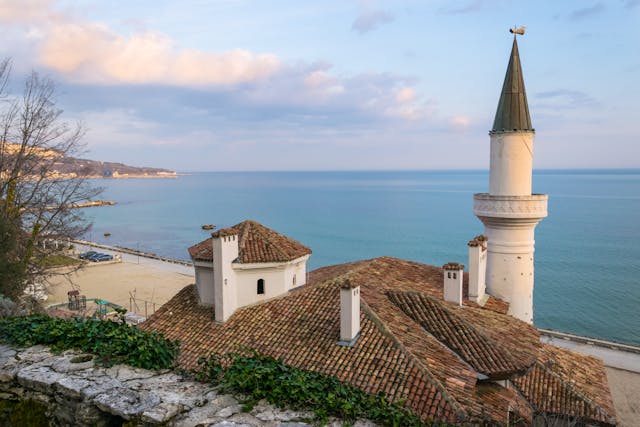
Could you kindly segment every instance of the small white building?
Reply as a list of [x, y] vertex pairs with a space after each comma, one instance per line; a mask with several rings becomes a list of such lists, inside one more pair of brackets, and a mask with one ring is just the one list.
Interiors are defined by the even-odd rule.
[[294, 240], [264, 226], [254, 221], [247, 220], [233, 226], [215, 231], [209, 238], [189, 248], [189, 253], [194, 264], [197, 290], [201, 304], [214, 307], [216, 321], [224, 323], [238, 308], [282, 295], [292, 289], [306, 284], [306, 263], [311, 253], [309, 248]]

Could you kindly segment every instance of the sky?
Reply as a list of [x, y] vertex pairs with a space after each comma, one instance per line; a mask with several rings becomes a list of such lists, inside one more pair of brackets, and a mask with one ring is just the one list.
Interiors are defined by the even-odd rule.
[[174, 0], [101, 1], [97, 0], [0, 0], [0, 57], [12, 58], [14, 87], [33, 69], [57, 82], [57, 102], [67, 121], [81, 121], [86, 128], [87, 158], [182, 171], [488, 169], [490, 131], [512, 45], [509, 27], [527, 25], [526, 33], [518, 42], [533, 125], [536, 129], [534, 168], [640, 168], [640, 0], [524, 1], [490, 0], [403, 1], [331, 0], [316, 1]]

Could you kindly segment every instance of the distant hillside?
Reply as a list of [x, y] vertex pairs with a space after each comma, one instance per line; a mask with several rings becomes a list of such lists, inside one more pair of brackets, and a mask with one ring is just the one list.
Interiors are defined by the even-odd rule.
[[177, 172], [159, 168], [129, 166], [121, 163], [95, 161], [86, 159], [80, 159], [65, 157], [60, 157], [54, 164], [54, 170], [59, 175], [80, 175], [98, 178], [121, 178], [144, 177], [175, 177]]
[[[121, 163], [105, 162], [63, 156], [61, 153], [50, 149], [34, 149], [36, 157], [53, 161], [52, 167], [48, 170], [50, 178], [59, 177], [70, 177], [83, 176], [93, 178], [156, 178], [175, 177], [177, 172], [165, 169], [148, 167], [139, 167], [129, 166]], [[18, 144], [6, 144], [5, 149], [8, 160], [17, 153], [20, 148]], [[9, 160], [6, 165], [12, 164]]]

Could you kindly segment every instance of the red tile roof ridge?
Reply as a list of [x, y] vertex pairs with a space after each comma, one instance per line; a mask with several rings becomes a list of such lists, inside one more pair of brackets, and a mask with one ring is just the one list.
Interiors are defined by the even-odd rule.
[[400, 350], [408, 359], [412, 360], [425, 376], [438, 391], [455, 412], [458, 420], [464, 420], [467, 416], [466, 411], [453, 399], [449, 393], [439, 380], [435, 377], [424, 363], [410, 351], [405, 346], [389, 329], [385, 324], [362, 298], [361, 301], [361, 308], [366, 315], [383, 335], [390, 339], [394, 346]]
[[232, 226], [223, 228], [214, 232], [211, 237], [200, 242], [188, 248], [188, 252], [194, 260], [213, 261], [213, 244], [212, 239], [223, 236], [238, 235], [238, 257], [233, 261], [240, 263], [256, 263], [285, 262], [292, 261], [312, 253], [311, 249], [296, 240], [267, 227], [254, 220], [246, 220]]
[[[531, 366], [535, 359], [528, 363], [519, 363], [511, 354], [509, 350], [466, 319], [457, 315], [455, 310], [437, 299], [418, 291], [408, 290], [386, 290], [386, 295], [396, 306], [417, 323], [439, 343], [459, 358], [475, 372], [479, 372], [495, 380], [505, 379], [515, 374], [524, 374]], [[451, 323], [446, 330], [453, 331], [454, 335], [441, 331], [432, 330], [426, 323], [428, 319], [414, 318], [419, 314], [402, 304], [400, 295], [410, 295], [428, 301], [435, 308], [445, 313]], [[474, 336], [479, 338], [479, 343], [473, 340]], [[437, 325], [432, 324], [433, 328], [437, 330]], [[458, 322], [460, 324], [455, 327], [454, 322]], [[457, 310], [464, 310], [464, 307]]]

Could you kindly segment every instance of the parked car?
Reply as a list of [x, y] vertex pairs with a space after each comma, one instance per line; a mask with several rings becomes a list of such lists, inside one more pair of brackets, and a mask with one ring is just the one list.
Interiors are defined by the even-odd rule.
[[86, 251], [88, 252], [81, 253], [79, 256], [80, 259], [87, 259], [92, 256], [98, 254], [98, 252], [94, 251]]
[[95, 253], [91, 254], [84, 259], [92, 261], [94, 261], [92, 260], [100, 255], [102, 255], [102, 253], [97, 252], [93, 252]]
[[97, 262], [105, 261], [109, 261], [113, 260], [113, 256], [109, 254], [100, 254], [92, 258], [92, 261]]

